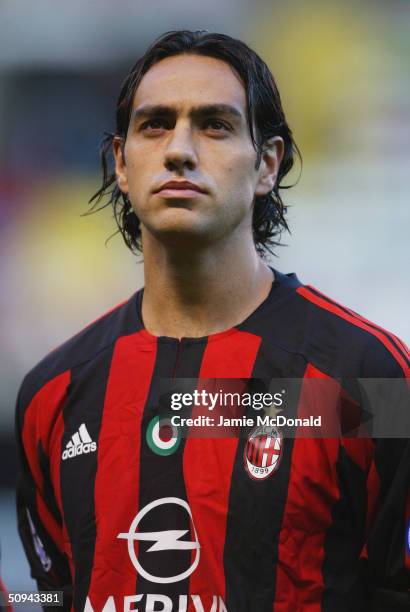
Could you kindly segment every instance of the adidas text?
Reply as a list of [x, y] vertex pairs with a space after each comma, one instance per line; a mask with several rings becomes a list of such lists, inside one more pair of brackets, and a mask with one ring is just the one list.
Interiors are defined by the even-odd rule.
[[92, 452], [95, 452], [97, 448], [97, 444], [94, 442], [83, 444], [77, 445], [65, 450], [62, 455], [62, 459], [64, 460], [75, 457], [75, 456]]

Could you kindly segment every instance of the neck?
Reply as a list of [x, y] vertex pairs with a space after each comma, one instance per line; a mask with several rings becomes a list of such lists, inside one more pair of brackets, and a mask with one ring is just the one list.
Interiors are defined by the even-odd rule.
[[146, 329], [155, 336], [186, 337], [200, 337], [223, 331], [240, 323], [249, 316], [268, 295], [273, 281], [272, 271], [261, 259], [256, 251], [251, 237], [247, 241], [242, 238], [228, 245], [221, 242], [207, 247], [202, 245], [198, 250], [192, 244], [190, 248], [171, 248], [161, 243], [150, 234], [143, 235], [145, 286], [142, 307], [142, 315]]

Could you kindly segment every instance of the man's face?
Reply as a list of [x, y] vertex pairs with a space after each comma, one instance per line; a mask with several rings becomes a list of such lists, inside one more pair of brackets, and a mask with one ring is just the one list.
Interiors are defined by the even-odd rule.
[[272, 189], [282, 154], [283, 144], [280, 138], [276, 139], [270, 153], [264, 155], [259, 170], [255, 169], [256, 153], [251, 141], [247, 120], [245, 91], [242, 82], [227, 63], [217, 59], [195, 55], [179, 55], [159, 61], [145, 74], [134, 96], [132, 114], [122, 156], [120, 139], [114, 142], [118, 186], [129, 196], [133, 208], [141, 222], [143, 244], [147, 231], [163, 241], [207, 243], [251, 231], [252, 208], [255, 195], [265, 194]]

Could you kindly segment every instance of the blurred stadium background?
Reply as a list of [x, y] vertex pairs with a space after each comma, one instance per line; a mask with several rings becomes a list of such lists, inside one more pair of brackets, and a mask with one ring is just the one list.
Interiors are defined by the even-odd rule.
[[1, 230], [0, 251], [1, 292], [0, 501], [1, 572], [10, 589], [34, 589], [16, 534], [13, 495], [15, 467], [12, 427], [15, 396], [23, 375], [48, 351], [143, 285], [142, 267], [117, 236], [105, 244], [115, 228], [110, 209], [84, 218], [88, 199], [99, 186], [98, 144], [102, 131], [112, 129], [115, 103], [123, 75], [152, 39], [166, 30], [185, 28], [222, 31], [245, 40], [267, 60], [278, 82], [287, 116], [303, 155], [303, 170], [298, 184], [286, 194], [292, 235], [283, 237], [287, 247], [280, 249], [274, 263], [282, 272], [297, 271], [299, 277], [407, 340], [410, 336], [408, 279], [410, 200], [409, 156], [410, 144], [410, 3], [406, 1], [291, 0], [287, 2], [244, 0], [178, 0], [149, 3], [143, 0], [96, 1], [78, 0], [57, 4], [51, 0], [1, 0], [0, 9], [0, 199]]

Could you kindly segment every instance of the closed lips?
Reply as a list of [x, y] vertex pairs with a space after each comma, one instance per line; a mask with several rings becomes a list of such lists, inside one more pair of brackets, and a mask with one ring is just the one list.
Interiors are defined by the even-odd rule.
[[202, 193], [205, 191], [198, 186], [198, 185], [188, 182], [174, 181], [170, 181], [161, 186], [158, 190], [159, 191], [166, 190], [164, 189], [179, 190], [191, 190], [196, 191]]

